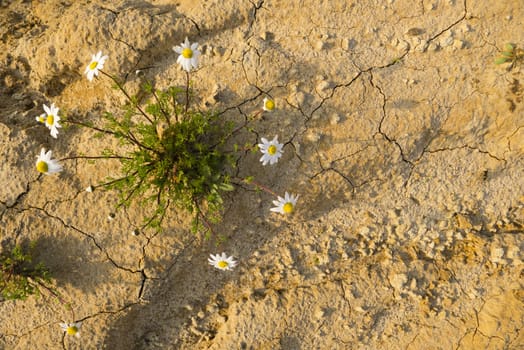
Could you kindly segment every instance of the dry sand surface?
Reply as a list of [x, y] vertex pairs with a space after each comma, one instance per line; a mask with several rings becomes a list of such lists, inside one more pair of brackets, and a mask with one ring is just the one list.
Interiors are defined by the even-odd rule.
[[[421, 0], [345, 1], [341, 0], [17, 1], [0, 1], [0, 179], [0, 236], [2, 243], [37, 240], [36, 256], [51, 269], [57, 289], [73, 310], [45, 295], [21, 301], [0, 301], [0, 349], [524, 349], [524, 228], [524, 61], [511, 67], [493, 64], [506, 42], [524, 46], [524, 4], [522, 0]], [[60, 176], [42, 176], [33, 168], [41, 147], [52, 150], [57, 159], [80, 154], [97, 155], [105, 148], [119, 145], [84, 128], [63, 127], [57, 140], [34, 118], [43, 112], [41, 104], [55, 102], [63, 115], [94, 121], [106, 110], [114, 110], [125, 100], [106, 78], [88, 82], [83, 72], [92, 55], [100, 50], [109, 56], [104, 70], [127, 77], [127, 88], [134, 89], [147, 77], [160, 88], [184, 84], [185, 77], [171, 48], [187, 38], [202, 45], [201, 66], [191, 75], [198, 103], [240, 120], [260, 109], [264, 96], [273, 96], [277, 110], [262, 115], [253, 126], [256, 132], [239, 134], [239, 142], [254, 144], [277, 134], [284, 144], [284, 155], [275, 166], [260, 164], [260, 153], [246, 152], [239, 164], [240, 176], [255, 175], [257, 180], [282, 195], [285, 191], [301, 194], [294, 214], [286, 217], [269, 211], [273, 196], [242, 186], [227, 195], [223, 220], [213, 228], [225, 241], [191, 234], [188, 215], [172, 210], [162, 233], [130, 234], [143, 221], [140, 207], [115, 211], [117, 194], [103, 191], [85, 192], [86, 187], [118, 174], [117, 162], [67, 160]], [[233, 271], [220, 271], [207, 264], [208, 255], [226, 251], [240, 262]], [[83, 321], [80, 339], [63, 334], [58, 322]]]

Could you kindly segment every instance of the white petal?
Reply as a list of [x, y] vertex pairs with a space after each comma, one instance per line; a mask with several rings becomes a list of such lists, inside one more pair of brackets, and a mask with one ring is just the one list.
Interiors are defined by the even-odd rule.
[[58, 131], [56, 127], [54, 125], [51, 129], [50, 133], [52, 137], [56, 139], [58, 134]]

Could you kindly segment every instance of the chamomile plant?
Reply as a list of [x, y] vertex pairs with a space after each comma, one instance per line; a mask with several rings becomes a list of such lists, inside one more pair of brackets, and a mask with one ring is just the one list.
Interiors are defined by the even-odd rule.
[[[123, 147], [118, 149], [105, 149], [102, 157], [118, 159], [121, 165], [120, 176], [109, 178], [101, 184], [90, 186], [91, 191], [97, 188], [116, 189], [120, 195], [119, 206], [129, 206], [136, 201], [151, 209], [142, 226], [160, 229], [168, 207], [177, 207], [188, 211], [194, 215], [193, 228], [197, 230], [217, 217], [223, 203], [222, 194], [233, 189], [227, 169], [234, 165], [234, 157], [223, 150], [224, 144], [230, 135], [234, 125], [221, 119], [218, 112], [210, 111], [203, 111], [193, 107], [190, 100], [192, 96], [190, 85], [189, 74], [198, 67], [200, 54], [197, 43], [192, 44], [186, 39], [184, 43], [172, 49], [179, 54], [177, 62], [188, 75], [185, 87], [172, 86], [165, 89], [156, 89], [148, 80], [142, 85], [139, 92], [133, 95], [126, 90], [125, 83], [102, 69], [108, 57], [99, 52], [94, 56], [84, 72], [91, 83], [97, 83], [92, 77], [108, 78], [126, 98], [126, 102], [118, 112], [105, 112], [102, 116], [103, 123], [97, 124], [81, 121], [68, 120], [73, 124], [77, 124], [94, 129], [100, 133], [116, 138]], [[129, 150], [122, 154], [122, 149]]]
[[25, 300], [29, 295], [40, 294], [41, 288], [51, 291], [51, 276], [49, 271], [42, 262], [34, 262], [34, 243], [20, 245], [6, 246], [0, 254], [0, 299], [9, 300]]

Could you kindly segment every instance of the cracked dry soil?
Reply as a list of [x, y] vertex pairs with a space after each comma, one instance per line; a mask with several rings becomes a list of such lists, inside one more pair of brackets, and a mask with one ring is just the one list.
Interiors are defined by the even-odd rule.
[[[524, 349], [523, 231], [524, 219], [524, 151], [523, 62], [509, 70], [492, 62], [507, 41], [524, 47], [524, 5], [522, 1], [452, 0], [324, 1], [300, 0], [152, 1], [8, 1], [0, 1], [0, 147], [2, 151], [0, 201], [0, 238], [2, 242], [37, 241], [37, 255], [52, 271], [58, 289], [73, 308], [71, 312], [46, 295], [21, 302], [0, 301], [0, 349]], [[268, 211], [273, 197], [240, 186], [227, 198], [223, 221], [214, 228], [228, 239], [220, 245], [188, 232], [188, 218], [173, 211], [163, 233], [130, 234], [141, 221], [139, 207], [117, 212], [113, 220], [106, 219], [116, 204], [115, 193], [96, 191], [88, 194], [83, 189], [118, 171], [116, 163], [64, 161], [65, 171], [57, 177], [40, 177], [34, 169], [34, 157], [42, 147], [51, 148], [58, 158], [76, 154], [95, 154], [112, 143], [80, 128], [62, 128], [56, 141], [33, 119], [42, 112], [42, 103], [56, 103], [66, 115], [93, 120], [124, 101], [102, 78], [91, 84], [81, 74], [91, 55], [101, 49], [109, 57], [106, 70], [127, 77], [127, 86], [132, 89], [142, 82], [133, 72], [139, 69], [159, 87], [185, 83], [171, 48], [187, 37], [203, 46], [201, 65], [192, 77], [201, 105], [227, 112], [223, 115], [240, 121], [257, 109], [267, 93], [276, 100], [277, 110], [258, 119], [253, 133], [240, 134], [238, 142], [254, 144], [277, 133], [285, 144], [283, 157], [277, 165], [262, 167], [257, 156], [247, 152], [239, 163], [239, 175], [252, 175], [278, 193], [290, 191], [301, 195], [295, 215], [284, 219]], [[221, 251], [234, 255], [241, 262], [233, 272], [221, 273], [207, 265], [207, 255]], [[82, 338], [65, 337], [57, 323], [83, 320]]]

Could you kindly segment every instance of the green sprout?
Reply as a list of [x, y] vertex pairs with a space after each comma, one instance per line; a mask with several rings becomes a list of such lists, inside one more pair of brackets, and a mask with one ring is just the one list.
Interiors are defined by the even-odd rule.
[[507, 43], [504, 47], [500, 57], [495, 60], [495, 64], [499, 65], [507, 62], [511, 63], [507, 70], [511, 70], [517, 61], [524, 59], [524, 50], [511, 43]]

